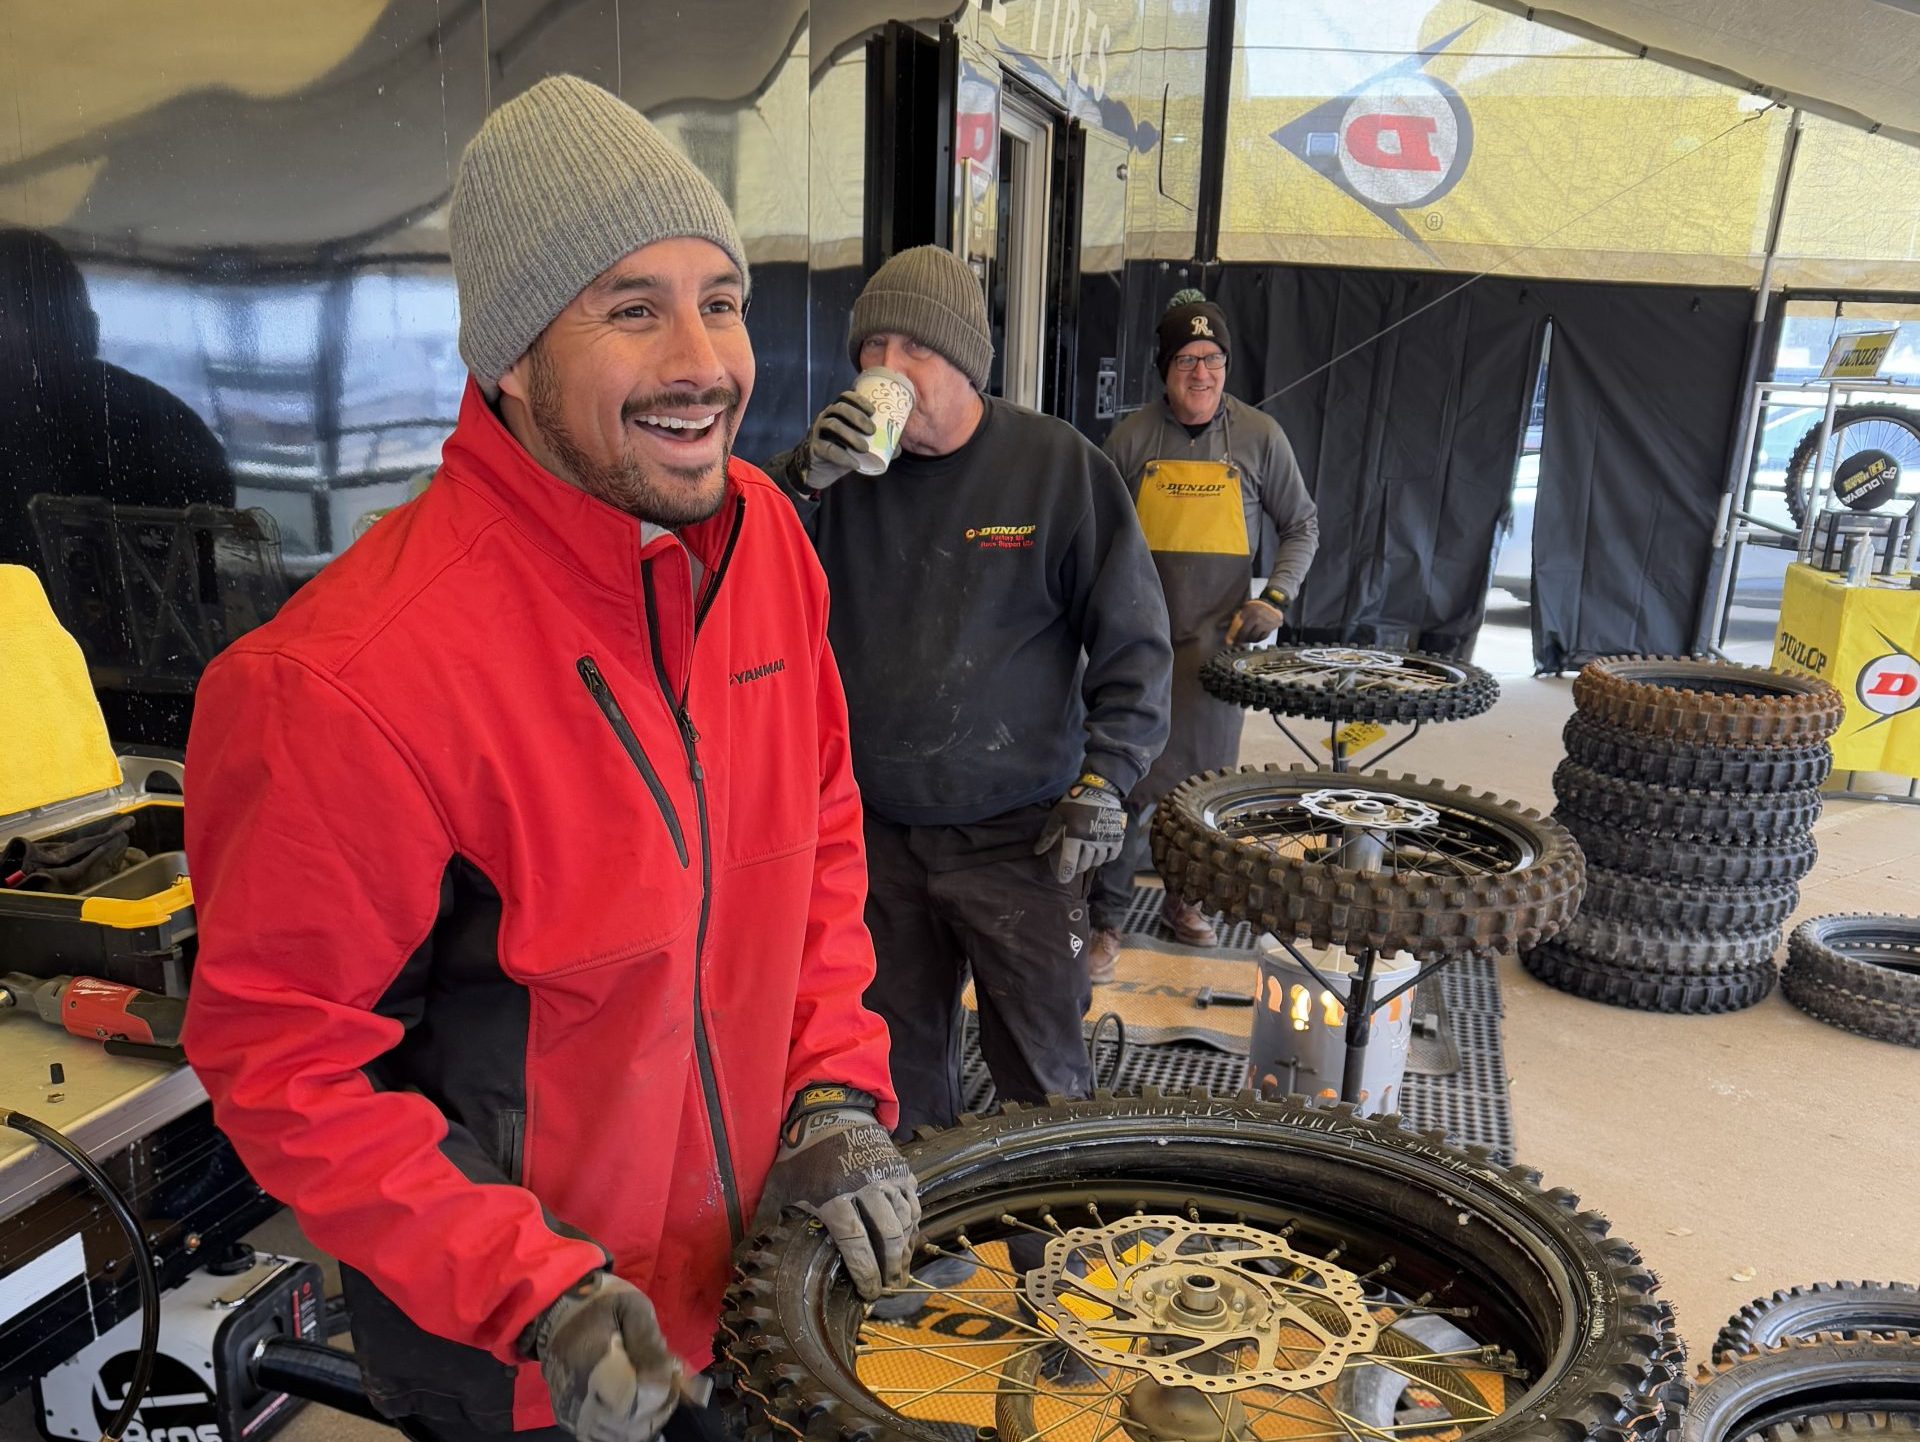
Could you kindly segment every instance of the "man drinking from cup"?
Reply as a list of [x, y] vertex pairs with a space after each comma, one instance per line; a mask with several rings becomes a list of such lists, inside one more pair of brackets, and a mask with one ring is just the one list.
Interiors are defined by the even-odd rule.
[[[993, 354], [981, 284], [954, 254], [930, 245], [896, 254], [869, 281], [853, 308], [848, 351], [861, 379], [820, 413], [804, 442], [768, 467], [793, 497], [831, 585], [829, 635], [847, 691], [855, 771], [864, 801], [870, 887], [865, 916], [876, 946], [877, 975], [864, 1000], [888, 1022], [902, 1128], [952, 1125], [960, 1111], [960, 999], [969, 970], [975, 984], [983, 1054], [1003, 1100], [1087, 1095], [1092, 1083], [1081, 1023], [1089, 1004], [1087, 891], [1092, 870], [1118, 852], [1126, 828], [1125, 795], [1144, 775], [1167, 738], [1171, 652], [1162, 592], [1127, 490], [1111, 460], [1066, 423], [982, 393]], [[883, 421], [905, 395], [911, 405], [894, 454]]]

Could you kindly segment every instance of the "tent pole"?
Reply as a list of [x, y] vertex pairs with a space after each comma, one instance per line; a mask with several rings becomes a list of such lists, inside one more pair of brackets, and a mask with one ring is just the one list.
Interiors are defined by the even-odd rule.
[[1763, 352], [1774, 268], [1791, 178], [1804, 121], [1803, 112], [1795, 107], [1785, 134], [1775, 180], [1764, 252], [1740, 384], [1740, 403], [1736, 432], [1738, 438], [1716, 522], [1712, 579], [1696, 628], [1696, 645], [1718, 654], [1725, 639], [1730, 596], [1738, 568], [1739, 551], [1744, 544], [1744, 525], [1738, 514], [1744, 509], [1746, 485], [1762, 411], [1757, 385], [1764, 360]]

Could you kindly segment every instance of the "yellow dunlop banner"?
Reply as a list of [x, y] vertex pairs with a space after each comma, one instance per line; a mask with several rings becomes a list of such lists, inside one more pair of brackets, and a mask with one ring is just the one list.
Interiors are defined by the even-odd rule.
[[1844, 586], [1840, 578], [1799, 563], [1789, 566], [1772, 664], [1781, 670], [1825, 677], [1840, 691], [1847, 707], [1845, 719], [1832, 741], [1836, 769], [1920, 776], [1920, 658], [1920, 590]]

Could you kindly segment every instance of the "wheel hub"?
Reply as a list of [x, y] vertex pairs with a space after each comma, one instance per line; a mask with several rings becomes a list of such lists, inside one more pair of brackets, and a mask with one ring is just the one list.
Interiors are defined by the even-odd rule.
[[[1335, 1379], [1350, 1356], [1371, 1350], [1379, 1333], [1357, 1277], [1326, 1260], [1294, 1250], [1275, 1234], [1231, 1223], [1197, 1223], [1175, 1216], [1134, 1216], [1106, 1226], [1072, 1229], [1049, 1241], [1043, 1263], [1025, 1277], [1025, 1298], [1041, 1321], [1093, 1366], [1134, 1369], [1159, 1386], [1225, 1394], [1260, 1387], [1305, 1392]], [[1186, 1410], [1149, 1388], [1140, 1405], [1168, 1409], [1166, 1437], [1183, 1435], [1175, 1419]], [[1221, 1414], [1208, 1407], [1214, 1437], [1221, 1431]]]
[[1405, 658], [1392, 652], [1366, 649], [1333, 647], [1302, 648], [1296, 653], [1300, 660], [1309, 664], [1340, 668], [1397, 668], [1403, 666]]
[[1319, 819], [1346, 826], [1378, 830], [1412, 830], [1434, 826], [1440, 819], [1439, 812], [1428, 804], [1389, 793], [1352, 789], [1324, 789], [1307, 793], [1301, 797], [1301, 808]]

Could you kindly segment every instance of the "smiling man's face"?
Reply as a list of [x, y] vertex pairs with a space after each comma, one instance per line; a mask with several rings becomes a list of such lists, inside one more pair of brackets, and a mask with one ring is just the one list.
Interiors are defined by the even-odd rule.
[[714, 514], [723, 499], [729, 450], [754, 382], [755, 362], [744, 325], [745, 293], [739, 270], [720, 248], [705, 240], [681, 236], [644, 246], [609, 267], [562, 311], [500, 381], [502, 414], [513, 434], [544, 467], [581, 489], [648, 522], [670, 527], [690, 524]]

